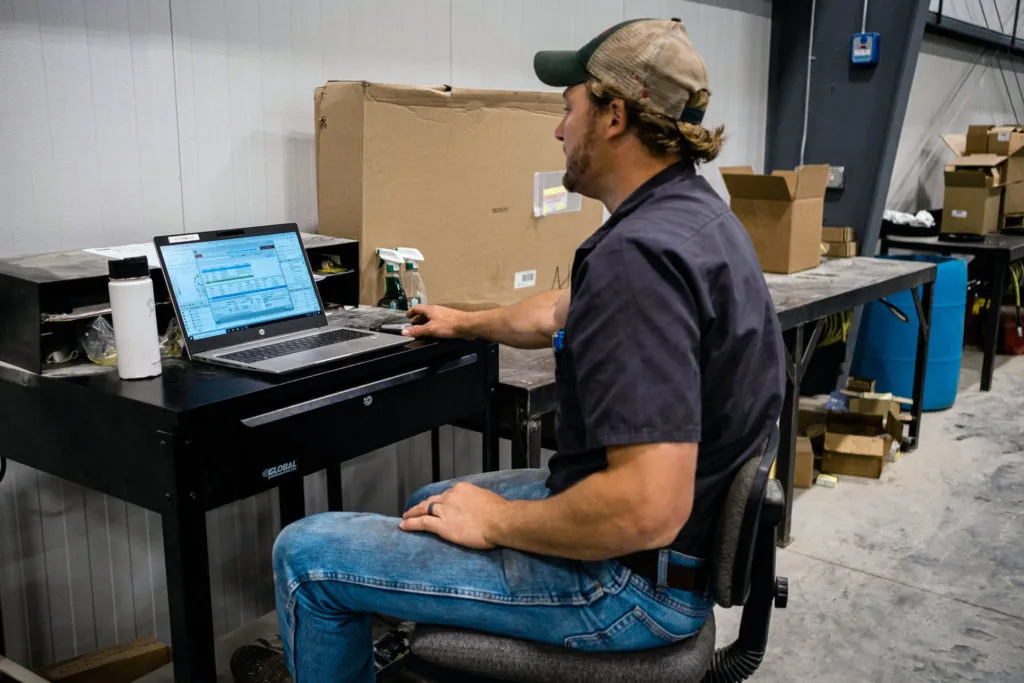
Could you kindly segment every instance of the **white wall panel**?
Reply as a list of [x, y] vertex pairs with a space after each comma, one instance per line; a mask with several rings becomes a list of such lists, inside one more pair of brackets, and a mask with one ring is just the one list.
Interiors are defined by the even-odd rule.
[[0, 0], [0, 154], [5, 162], [0, 167], [0, 256], [136, 241], [181, 229], [180, 195], [169, 16], [165, 0], [52, 1]]
[[1024, 84], [1024, 73], [1014, 72], [1005, 56], [1001, 60], [1002, 70], [990, 52], [927, 36], [919, 57], [900, 140], [886, 208], [912, 212], [941, 207], [944, 183], [943, 167], [953, 156], [939, 136], [947, 132], [965, 133], [969, 125], [981, 123], [1004, 123], [1024, 120], [1024, 101], [1021, 97], [1021, 88]]
[[[943, 17], [948, 17], [1007, 34], [1013, 34], [1013, 23], [1016, 0], [944, 0], [942, 8]], [[930, 0], [930, 10], [936, 13], [939, 9], [939, 0]]]
[[[713, 93], [707, 124], [725, 123], [729, 139], [720, 163], [763, 165], [770, 21], [769, 0], [119, 0], [0, 0], [0, 256], [140, 241], [160, 233], [286, 221], [311, 229], [316, 225], [312, 90], [329, 78], [503, 89], [539, 89], [531, 68], [538, 49], [576, 48], [617, 21], [638, 16], [682, 17], [708, 65]], [[0, 594], [8, 653], [33, 667], [149, 633], [169, 642], [169, 621], [159, 516], [12, 463], [0, 489]], [[272, 492], [207, 513], [215, 630], [219, 636], [274, 608], [269, 555], [279, 526], [276, 493]], [[427, 434], [348, 463], [341, 471], [346, 508], [396, 514], [408, 495], [431, 477]], [[442, 477], [480, 472], [480, 435], [448, 427], [441, 430]], [[307, 477], [307, 511], [326, 510], [325, 477]], [[344, 443], [344, 434], [327, 433], [323, 447]], [[510, 443], [501, 441], [500, 463], [509, 467]], [[723, 191], [715, 164], [703, 172]]]

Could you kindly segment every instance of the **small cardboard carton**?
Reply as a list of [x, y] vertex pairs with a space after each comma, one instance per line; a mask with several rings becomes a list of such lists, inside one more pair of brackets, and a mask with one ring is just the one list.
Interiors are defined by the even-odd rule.
[[[1024, 213], [1024, 129], [1016, 128], [1009, 132], [999, 133], [998, 147], [1007, 158], [1006, 173], [1006, 185], [1003, 206], [1003, 214], [1009, 216], [1018, 216]], [[1004, 135], [1007, 139], [1005, 143], [1001, 140]]]
[[897, 460], [902, 438], [903, 422], [892, 415], [863, 415], [847, 413], [831, 415], [825, 431], [822, 472], [879, 478], [886, 463]]
[[849, 257], [856, 256], [857, 245], [853, 242], [832, 242], [826, 241], [824, 243], [826, 247], [825, 256], [832, 257]]
[[791, 273], [814, 268], [820, 264], [824, 199], [830, 168], [826, 165], [802, 166], [794, 171], [775, 170], [771, 175], [756, 175], [751, 167], [724, 167], [720, 169], [731, 198], [731, 208], [745, 227], [754, 245], [763, 271], [770, 273]]
[[796, 488], [810, 488], [813, 486], [814, 474], [814, 453], [811, 441], [808, 437], [798, 436], [796, 442], [794, 477], [794, 484]]
[[822, 228], [822, 242], [829, 243], [854, 242], [854, 231], [852, 227], [835, 227], [827, 226]]
[[564, 154], [553, 134], [562, 116], [564, 103], [558, 92], [503, 91], [383, 84], [358, 81], [331, 81], [313, 91], [319, 231], [323, 234], [360, 240], [360, 304], [375, 305], [383, 293], [383, 279], [377, 266], [377, 248], [416, 247], [426, 258], [421, 268], [431, 302], [467, 308], [487, 308], [511, 303], [548, 290], [568, 287], [571, 265], [577, 247], [601, 225], [602, 209], [598, 202], [583, 198], [580, 211], [535, 216], [536, 173], [564, 171]]
[[[942, 233], [955, 233], [984, 234], [999, 229], [1003, 190], [1006, 179], [1006, 167], [1007, 157], [988, 153], [964, 154], [969, 147], [973, 131], [976, 140], [980, 137], [979, 127], [973, 126], [967, 135], [949, 134], [941, 136], [946, 145], [958, 156], [946, 166], [943, 210]], [[988, 131], [993, 127], [985, 127], [986, 146]]]
[[1020, 138], [1024, 133], [1024, 129], [1017, 126], [997, 126], [990, 129], [987, 136], [987, 153], [994, 154], [1001, 156], [1010, 156], [1012, 146], [1020, 147]]

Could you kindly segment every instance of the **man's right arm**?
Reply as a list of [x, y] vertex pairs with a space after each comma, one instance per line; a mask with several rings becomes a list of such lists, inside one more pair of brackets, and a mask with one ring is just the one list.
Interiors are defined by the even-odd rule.
[[507, 306], [487, 310], [468, 312], [432, 305], [418, 305], [408, 312], [409, 317], [423, 319], [422, 323], [412, 325], [402, 333], [412, 337], [426, 336], [444, 338], [484, 339], [519, 348], [543, 348], [552, 345], [552, 335], [565, 325], [570, 295], [568, 290], [553, 290]]

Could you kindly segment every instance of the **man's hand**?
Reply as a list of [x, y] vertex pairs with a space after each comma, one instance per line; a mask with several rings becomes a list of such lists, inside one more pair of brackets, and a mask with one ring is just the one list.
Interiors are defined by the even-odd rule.
[[413, 337], [425, 336], [439, 338], [455, 338], [467, 336], [465, 330], [467, 313], [453, 309], [440, 306], [420, 304], [415, 306], [407, 312], [407, 317], [414, 321], [411, 326], [402, 331], [403, 335]]
[[[399, 527], [405, 531], [427, 531], [458, 545], [477, 550], [489, 550], [496, 547], [488, 538], [493, 527], [492, 520], [497, 520], [503, 513], [508, 501], [496, 493], [465, 482], [459, 482], [442, 494], [430, 498], [410, 509], [404, 515]], [[433, 515], [428, 514], [433, 503]]]

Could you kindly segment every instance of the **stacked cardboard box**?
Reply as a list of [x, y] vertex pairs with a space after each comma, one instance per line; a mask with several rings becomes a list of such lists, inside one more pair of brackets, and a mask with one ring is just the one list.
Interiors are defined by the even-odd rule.
[[769, 273], [792, 273], [817, 267], [820, 263], [824, 199], [829, 176], [829, 167], [825, 165], [801, 167], [792, 171], [775, 170], [771, 175], [756, 175], [751, 167], [724, 167], [720, 170], [730, 196], [731, 208], [746, 229], [752, 240], [763, 271]]
[[827, 473], [879, 478], [887, 463], [898, 460], [906, 416], [902, 411], [902, 405], [909, 401], [887, 394], [874, 393], [874, 381], [852, 378], [843, 393], [849, 397], [849, 410], [845, 412], [830, 412], [826, 419], [823, 448], [822, 471]]
[[942, 136], [945, 143], [958, 156], [946, 167], [942, 230], [943, 233], [984, 234], [996, 231], [1008, 222], [1024, 223], [1024, 129], [1016, 126], [971, 125], [966, 135], [950, 134]]
[[856, 243], [854, 240], [854, 232], [852, 227], [824, 227], [822, 230], [822, 242], [825, 248], [824, 255], [831, 257], [851, 257], [856, 255]]

